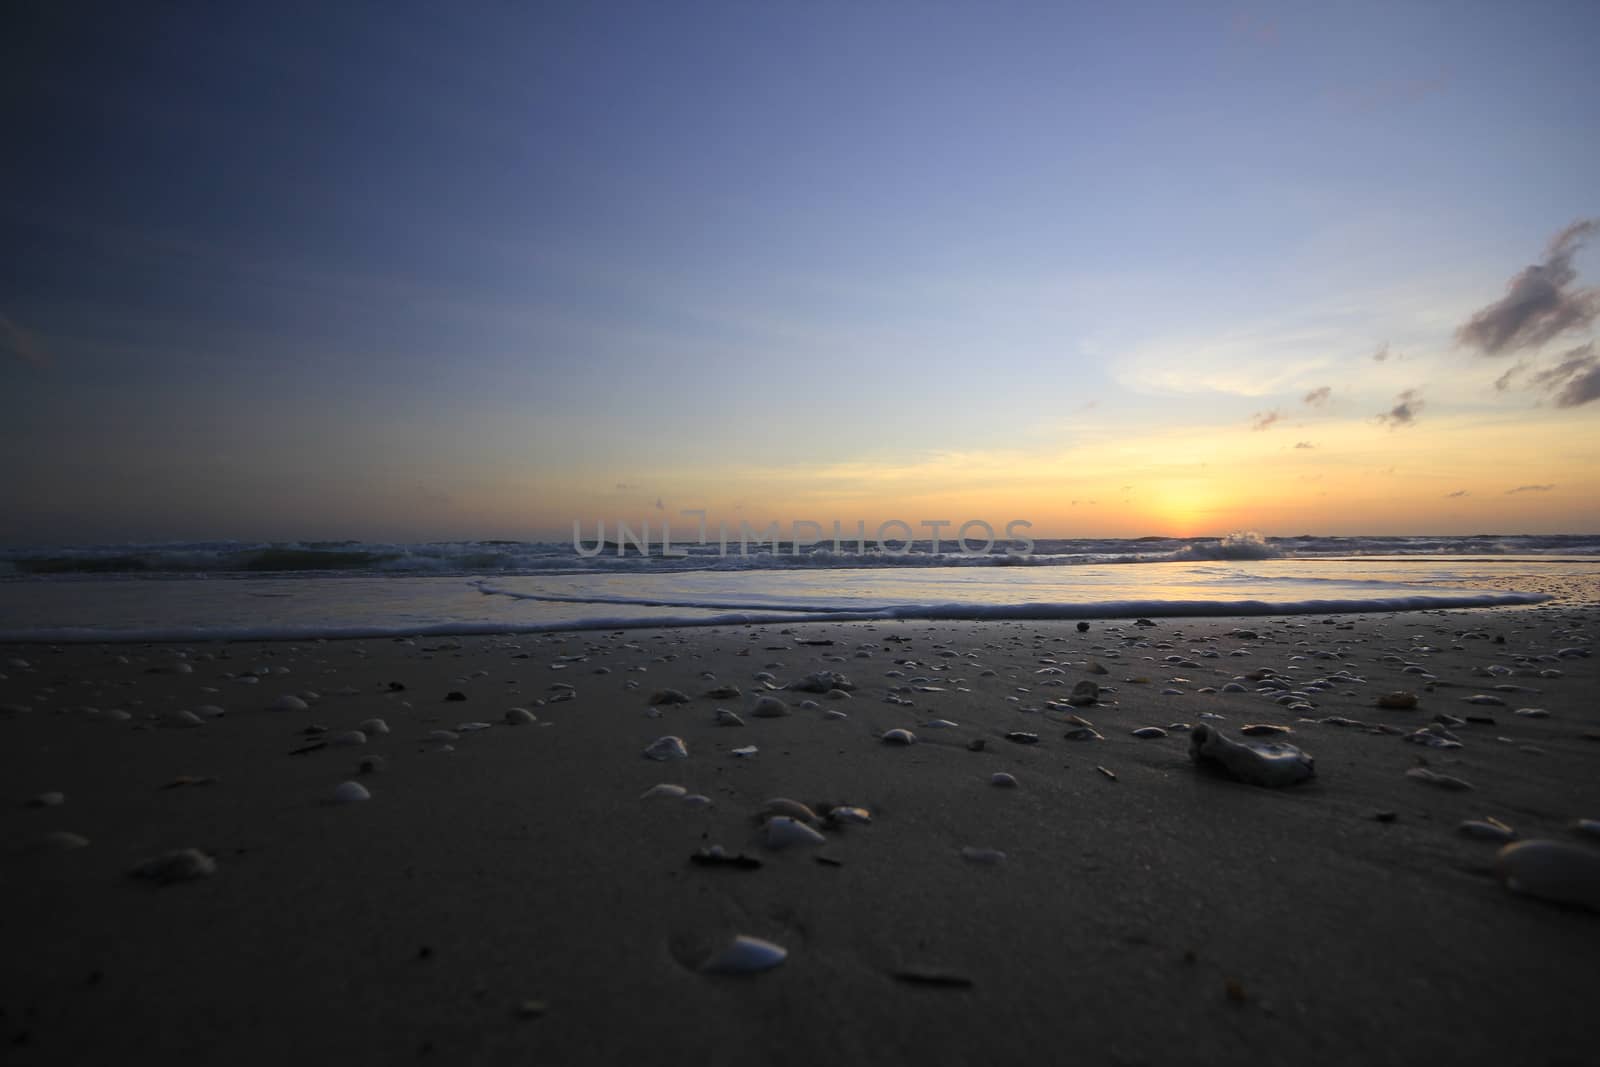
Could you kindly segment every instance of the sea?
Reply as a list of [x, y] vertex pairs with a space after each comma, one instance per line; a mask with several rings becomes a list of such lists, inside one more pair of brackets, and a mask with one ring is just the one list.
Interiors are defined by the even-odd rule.
[[1600, 535], [1516, 535], [1355, 537], [1234, 535], [1207, 538], [1035, 539], [1030, 552], [1006, 543], [974, 555], [951, 551], [949, 542], [810, 544], [652, 545], [494, 540], [417, 543], [204, 541], [86, 546], [0, 547], [0, 642], [186, 641], [447, 635], [861, 620], [1027, 620], [1361, 613], [1461, 608], [1600, 605]]

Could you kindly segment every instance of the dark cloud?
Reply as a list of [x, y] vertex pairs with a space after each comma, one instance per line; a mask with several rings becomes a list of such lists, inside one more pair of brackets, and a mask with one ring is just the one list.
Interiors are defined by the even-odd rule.
[[1531, 484], [1517, 487], [1506, 491], [1506, 495], [1511, 495], [1529, 492], [1543, 492], [1553, 490], [1556, 486], [1553, 484]]
[[1331, 386], [1322, 386], [1309, 391], [1303, 398], [1304, 403], [1314, 406], [1321, 406], [1328, 401], [1331, 395]]
[[1312, 449], [1316, 446], [1312, 443], [1307, 441], [1300, 441], [1295, 444], [1294, 449]]
[[1424, 406], [1418, 389], [1408, 389], [1398, 395], [1396, 404], [1391, 410], [1376, 416], [1379, 422], [1387, 423], [1391, 428], [1413, 424], [1418, 413]]
[[1513, 379], [1528, 367], [1526, 363], [1519, 361], [1496, 379], [1494, 385], [1497, 391], [1506, 391], [1513, 383]]
[[1600, 398], [1600, 354], [1596, 354], [1596, 343], [1592, 341], [1567, 351], [1555, 366], [1538, 372], [1530, 379], [1529, 386], [1541, 386], [1552, 393], [1555, 406], [1564, 408], [1580, 406]]
[[1446, 493], [1445, 498], [1461, 498], [1469, 495], [1469, 492], [1465, 490], [1458, 490], [1447, 494]]
[[1266, 429], [1283, 418], [1277, 410], [1265, 412], [1259, 412], [1252, 416], [1252, 430], [1259, 431]]
[[1457, 341], [1486, 355], [1500, 355], [1538, 346], [1567, 331], [1584, 328], [1600, 316], [1600, 288], [1573, 289], [1578, 274], [1572, 264], [1573, 256], [1589, 237], [1600, 230], [1600, 219], [1585, 219], [1567, 226], [1550, 241], [1544, 262], [1530, 265], [1512, 278], [1502, 299], [1478, 311], [1457, 332]]
[[48, 367], [52, 361], [50, 356], [28, 333], [18, 326], [7, 316], [0, 314], [0, 353], [8, 352], [23, 362], [39, 368]]

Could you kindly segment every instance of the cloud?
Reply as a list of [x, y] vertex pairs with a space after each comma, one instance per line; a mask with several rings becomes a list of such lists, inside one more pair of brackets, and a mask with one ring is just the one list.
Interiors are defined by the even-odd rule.
[[1417, 413], [1424, 407], [1419, 390], [1409, 389], [1399, 394], [1395, 406], [1389, 411], [1376, 416], [1379, 422], [1386, 423], [1392, 428], [1414, 424]]
[[1263, 431], [1282, 419], [1282, 415], [1276, 410], [1265, 412], [1258, 412], [1252, 416], [1252, 431]]
[[1483, 355], [1499, 355], [1539, 346], [1563, 332], [1588, 327], [1600, 314], [1600, 288], [1578, 289], [1571, 287], [1578, 277], [1571, 260], [1583, 243], [1600, 229], [1600, 219], [1586, 219], [1569, 225], [1549, 241], [1544, 262], [1528, 266], [1510, 280], [1505, 297], [1477, 311], [1456, 333], [1458, 343], [1478, 349]]
[[1554, 393], [1553, 401], [1558, 408], [1577, 407], [1600, 398], [1600, 354], [1596, 353], [1596, 343], [1592, 341], [1567, 351], [1555, 366], [1536, 373], [1529, 382], [1529, 386], [1541, 386]]
[[[1390, 357], [1390, 344], [1386, 341], [1372, 354], [1372, 359], [1377, 362], [1386, 362]], [[1398, 356], [1394, 357], [1398, 360]]]
[[1299, 441], [1294, 446], [1295, 449], [1313, 449], [1316, 447], [1313, 443], [1306, 441]]
[[1329, 399], [1331, 395], [1331, 386], [1321, 386], [1306, 393], [1303, 398], [1304, 403], [1314, 406], [1323, 406]]
[[49, 367], [52, 362], [51, 356], [25, 331], [5, 315], [0, 314], [0, 352], [9, 352], [21, 361], [37, 368]]
[[1517, 487], [1506, 491], [1506, 495], [1511, 495], [1529, 492], [1546, 492], [1554, 489], [1556, 485], [1550, 484], [1531, 484]]
[[1471, 494], [1465, 490], [1458, 490], [1444, 495], [1446, 499], [1466, 497]]
[[637, 491], [640, 487], [636, 485], [619, 482], [615, 484], [615, 490], [620, 491]]
[[1496, 379], [1493, 385], [1497, 391], [1506, 391], [1512, 384], [1515, 376], [1527, 368], [1526, 362], [1519, 361]]

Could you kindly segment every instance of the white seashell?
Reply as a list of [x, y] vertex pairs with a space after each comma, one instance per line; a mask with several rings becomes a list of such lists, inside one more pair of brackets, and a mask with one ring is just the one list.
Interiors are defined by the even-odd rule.
[[1418, 766], [1411, 768], [1405, 772], [1407, 777], [1443, 788], [1459, 791], [1472, 790], [1473, 786], [1465, 780], [1433, 771], [1425, 767]]
[[1163, 738], [1167, 736], [1167, 731], [1162, 728], [1154, 726], [1147, 726], [1131, 730], [1132, 736], [1142, 739], [1150, 739]]
[[997, 865], [1006, 861], [1007, 857], [1006, 853], [997, 849], [968, 846], [962, 848], [961, 853], [963, 859], [971, 863], [983, 865]]
[[346, 804], [369, 800], [371, 796], [370, 792], [360, 783], [352, 781], [347, 781], [336, 786], [330, 795], [329, 802], [333, 804]]
[[1528, 718], [1548, 718], [1550, 714], [1547, 709], [1527, 707], [1514, 710], [1515, 715]]
[[828, 818], [834, 823], [847, 824], [869, 824], [871, 820], [870, 812], [865, 808], [854, 806], [840, 806], [830, 809]]
[[360, 722], [360, 729], [368, 735], [373, 736], [390, 734], [390, 728], [383, 718], [370, 718]]
[[486, 722], [471, 721], [458, 724], [456, 730], [463, 733], [485, 730], [491, 728], [491, 724]]
[[1507, 845], [1497, 854], [1496, 870], [1503, 883], [1512, 891], [1560, 903], [1575, 904], [1600, 912], [1600, 852], [1584, 847], [1551, 840], [1530, 840]]
[[766, 821], [763, 844], [768, 848], [776, 850], [799, 844], [814, 845], [826, 843], [826, 838], [820, 832], [805, 823], [785, 815], [775, 815]]
[[1489, 840], [1503, 842], [1516, 840], [1517, 834], [1509, 825], [1491, 817], [1481, 820], [1468, 820], [1458, 824], [1458, 831], [1467, 836], [1482, 840]]
[[1505, 706], [1506, 702], [1503, 698], [1489, 694], [1477, 694], [1463, 698], [1463, 702], [1473, 705], [1484, 706]]
[[683, 803], [687, 806], [693, 808], [702, 808], [711, 806], [713, 802], [710, 798], [702, 794], [691, 794], [683, 797]]
[[284, 695], [277, 698], [270, 706], [269, 710], [280, 711], [303, 711], [308, 709], [307, 703], [300, 698], [292, 695]]
[[737, 757], [746, 758], [756, 755], [758, 751], [757, 745], [749, 745], [738, 748], [732, 749], [731, 754]]
[[1018, 781], [1013, 775], [1007, 772], [997, 772], [991, 775], [990, 781], [992, 785], [999, 787], [1014, 788], [1018, 786]]
[[687, 758], [689, 754], [685, 742], [679, 737], [669, 735], [658, 738], [643, 750], [643, 755], [649, 758], [657, 760], [678, 759]]
[[781, 717], [789, 714], [789, 709], [781, 700], [770, 696], [765, 696], [758, 699], [751, 709], [751, 714], [756, 717]]
[[642, 794], [639, 799], [650, 799], [660, 797], [671, 798], [675, 799], [684, 797], [687, 793], [687, 789], [683, 786], [666, 783], [661, 783], [651, 787]]
[[896, 728], [886, 731], [879, 739], [886, 744], [906, 746], [916, 743], [916, 737], [911, 731], [900, 728]]
[[835, 709], [830, 709], [824, 712], [824, 718], [830, 720], [839, 720], [848, 718], [848, 714], [843, 711]]
[[169, 852], [138, 864], [130, 873], [137, 877], [147, 878], [163, 884], [209, 876], [216, 871], [216, 863], [212, 857], [195, 848], [186, 848]]
[[818, 702], [812, 699], [808, 699], [801, 702], [799, 706], [802, 710], [816, 710], [821, 706]]
[[504, 716], [506, 724], [515, 725], [529, 725], [537, 722], [537, 716], [526, 708], [516, 707], [508, 710]]
[[717, 708], [714, 721], [716, 725], [726, 727], [745, 726], [744, 720], [738, 715], [729, 709], [725, 708]]
[[739, 935], [726, 947], [709, 959], [701, 968], [706, 972], [726, 974], [750, 974], [768, 970], [782, 963], [787, 957], [787, 950], [773, 942], [745, 935]]
[[329, 745], [346, 746], [365, 744], [368, 739], [366, 734], [360, 730], [351, 730], [334, 735], [329, 741]]
[[938, 729], [949, 728], [955, 728], [960, 725], [953, 721], [946, 719], [936, 719], [920, 724], [925, 728], [934, 728]]
[[1191, 731], [1190, 757], [1197, 763], [1208, 761], [1218, 764], [1232, 777], [1250, 784], [1268, 787], [1280, 787], [1306, 780], [1314, 776], [1314, 759], [1292, 745], [1255, 742], [1240, 742], [1229, 739], [1216, 727], [1202, 722]]

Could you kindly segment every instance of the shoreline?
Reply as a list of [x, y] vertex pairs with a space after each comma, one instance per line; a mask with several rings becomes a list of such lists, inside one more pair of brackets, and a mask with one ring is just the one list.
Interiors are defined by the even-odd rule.
[[[0, 714], [7, 913], [22, 917], [0, 988], [4, 1039], [22, 1064], [183, 1055], [240, 1062], [445, 1060], [591, 1062], [675, 1058], [714, 1063], [963, 1062], [1065, 1048], [1089, 1063], [1172, 1063], [1250, 1056], [1266, 1061], [1410, 1063], [1424, 1056], [1562, 1062], [1592, 1055], [1586, 963], [1600, 947], [1600, 916], [1512, 894], [1489, 874], [1498, 845], [1457, 831], [1462, 820], [1501, 819], [1521, 835], [1583, 843], [1567, 824], [1600, 816], [1600, 716], [1587, 705], [1598, 677], [1593, 647], [1600, 607], [1540, 606], [1354, 614], [1151, 619], [1155, 625], [1077, 620], [832, 622], [456, 637], [0, 646], [0, 704], [29, 707]], [[1131, 730], [1201, 720], [1235, 735], [1244, 723], [1278, 723], [1317, 763], [1313, 780], [1281, 790], [1242, 785], [1195, 769], [1184, 730], [1141, 740]], [[869, 808], [871, 824], [825, 827], [826, 844], [770, 851], [753, 819], [771, 797]], [[694, 967], [736, 933], [780, 943], [789, 957], [768, 973], [724, 977]], [[1302, 712], [1223, 685], [1260, 667], [1297, 682], [1347, 672]], [[782, 683], [825, 669], [853, 680], [849, 697], [778, 691], [790, 715], [753, 716], [763, 671]], [[163, 886], [127, 875], [141, 861], [182, 847], [204, 850], [216, 873]], [[1438, 750], [1403, 740], [1441, 714], [1494, 719], [1447, 726], [1463, 747]], [[713, 844], [762, 860], [751, 870], [697, 867], [688, 857]], [[1097, 706], [1050, 708], [1086, 678], [1115, 688]], [[1451, 792], [1406, 776], [1418, 759], [1475, 787]], [[689, 758], [656, 763], [641, 751], [667, 733], [686, 741]], [[1376, 710], [1376, 695], [1408, 687], [1421, 699], [1417, 710]], [[348, 746], [331, 740], [375, 717], [392, 731]], [[642, 795], [658, 782], [678, 784], [710, 805]], [[327, 803], [346, 779], [369, 788], [370, 801]], [[1070, 713], [1091, 721], [1102, 740], [1066, 740]], [[1465, 703], [1497, 685], [1525, 686], [1498, 706]], [[41, 850], [49, 832], [82, 834], [85, 848]], [[900, 749], [877, 740], [888, 728], [911, 728], [920, 743]], [[185, 727], [176, 713], [204, 706], [225, 712]], [[1004, 852], [992, 865], [964, 859], [963, 848]], [[524, 706], [538, 722], [507, 726], [507, 708]], [[306, 710], [267, 710], [292, 694], [306, 694]], [[715, 725], [717, 706], [742, 715], [741, 727]], [[739, 686], [739, 698], [702, 696], [719, 683]], [[30, 799], [59, 790], [60, 806], [29, 806]], [[689, 701], [651, 705], [668, 688]]]

